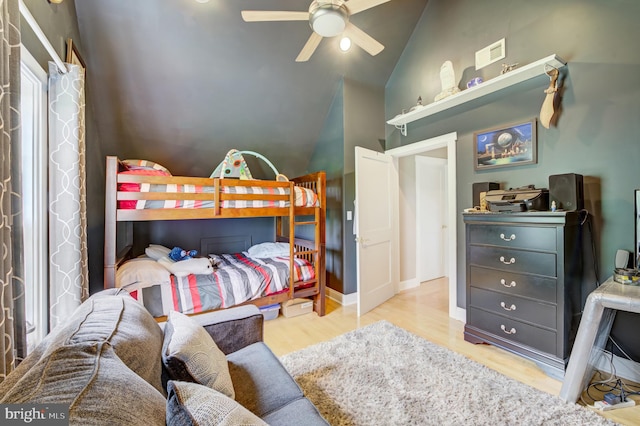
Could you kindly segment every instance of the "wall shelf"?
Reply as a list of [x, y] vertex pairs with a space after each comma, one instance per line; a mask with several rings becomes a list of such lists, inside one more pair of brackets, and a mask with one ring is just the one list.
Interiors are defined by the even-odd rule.
[[546, 74], [550, 67], [559, 69], [565, 66], [566, 62], [554, 54], [516, 69], [491, 79], [471, 88], [462, 91], [446, 98], [418, 108], [412, 111], [397, 116], [387, 121], [388, 124], [393, 125], [400, 130], [403, 136], [407, 136], [407, 124], [414, 121], [454, 108], [458, 107], [468, 102], [478, 99], [539, 76]]

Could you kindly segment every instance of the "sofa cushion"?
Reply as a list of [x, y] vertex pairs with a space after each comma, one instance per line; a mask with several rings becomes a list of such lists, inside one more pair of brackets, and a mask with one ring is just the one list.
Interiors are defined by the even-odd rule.
[[171, 311], [164, 328], [164, 341], [162, 351], [162, 360], [169, 373], [169, 377], [176, 380], [199, 383], [221, 392], [231, 398], [235, 397], [234, 387], [229, 373], [229, 369], [226, 357], [220, 350], [206, 330], [193, 319], [179, 312]]
[[69, 424], [95, 425], [142, 424], [148, 426], [165, 424], [166, 401], [164, 395], [126, 366], [108, 341], [76, 343], [53, 348], [20, 378], [11, 389], [7, 389], [0, 400], [2, 404], [34, 403], [39, 404], [69, 404]]
[[285, 369], [270, 349], [263, 342], [255, 343], [228, 355], [229, 369], [236, 393], [236, 400], [247, 409], [262, 418], [268, 413], [276, 411], [292, 401], [304, 397], [301, 389]]
[[169, 381], [168, 386], [166, 421], [167, 426], [212, 426], [259, 425], [268, 425], [234, 400], [215, 390], [200, 384], [176, 381]]
[[134, 300], [126, 291], [112, 289], [98, 292], [82, 303], [66, 321], [52, 331], [46, 340], [47, 350], [35, 351], [45, 357], [62, 345], [109, 342], [115, 353], [126, 366], [160, 391], [164, 393], [161, 379], [162, 373], [161, 353], [163, 334], [157, 323], [148, 311]]
[[307, 398], [301, 398], [293, 401], [281, 408], [264, 416], [263, 420], [271, 425], [286, 426], [296, 426], [300, 425], [311, 426], [328, 426], [328, 422], [322, 417], [315, 406]]

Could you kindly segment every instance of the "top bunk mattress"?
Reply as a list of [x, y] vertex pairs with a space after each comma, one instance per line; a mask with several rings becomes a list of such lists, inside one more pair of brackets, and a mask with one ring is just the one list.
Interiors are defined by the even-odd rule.
[[[213, 196], [216, 191], [216, 187], [212, 185], [203, 185], [179, 183], [123, 182], [120, 178], [117, 187], [118, 192], [141, 193], [164, 193], [163, 199], [118, 199], [118, 209], [198, 209], [215, 208], [216, 204]], [[242, 185], [220, 185], [220, 194], [233, 194], [254, 195], [250, 197], [238, 197], [234, 199], [221, 198], [219, 206], [223, 208], [250, 208], [289, 207], [289, 186], [282, 185], [279, 181], [277, 185], [261, 186], [248, 186], [246, 181], [242, 181]], [[126, 170], [120, 171], [117, 175], [122, 176], [130, 175], [143, 177], [148, 176], [172, 178], [171, 173], [165, 168], [149, 161], [137, 160], [143, 164], [133, 166], [128, 162]], [[294, 186], [294, 206], [299, 207], [317, 207], [319, 204], [317, 195], [312, 189], [300, 186]], [[211, 199], [194, 198], [190, 199], [183, 197], [179, 199], [171, 199], [171, 194], [212, 194]], [[280, 196], [278, 200], [274, 196]]]

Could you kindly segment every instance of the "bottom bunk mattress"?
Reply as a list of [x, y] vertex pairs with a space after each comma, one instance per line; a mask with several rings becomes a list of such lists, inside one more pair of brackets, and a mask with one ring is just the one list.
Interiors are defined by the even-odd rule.
[[[158, 267], [135, 259], [124, 264], [118, 272], [116, 286], [127, 290], [130, 294], [147, 308], [154, 317], [165, 316], [172, 310], [188, 314], [230, 307], [244, 302], [287, 291], [289, 286], [289, 257], [251, 258], [245, 253], [228, 254], [210, 255], [215, 267], [212, 274], [199, 274], [177, 275], [169, 273], [165, 276], [157, 271]], [[303, 282], [315, 279], [314, 266], [303, 258], [294, 258], [294, 282]], [[146, 273], [135, 263], [144, 264], [146, 269], [154, 269], [154, 273]], [[136, 274], [120, 271], [128, 267], [137, 269]], [[152, 260], [147, 262], [158, 263]]]

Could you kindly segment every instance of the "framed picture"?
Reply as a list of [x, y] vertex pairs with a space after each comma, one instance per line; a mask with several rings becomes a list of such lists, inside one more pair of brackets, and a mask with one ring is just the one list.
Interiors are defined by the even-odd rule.
[[510, 166], [514, 166], [537, 163], [536, 119], [530, 121], [511, 124], [481, 131], [474, 133], [474, 140], [473, 144], [474, 154], [474, 166], [475, 170], [482, 170], [486, 169]]
[[66, 43], [67, 47], [66, 58], [66, 62], [70, 64], [77, 65], [81, 66], [85, 71], [86, 69], [85, 63], [77, 49], [71, 38], [69, 38]]

